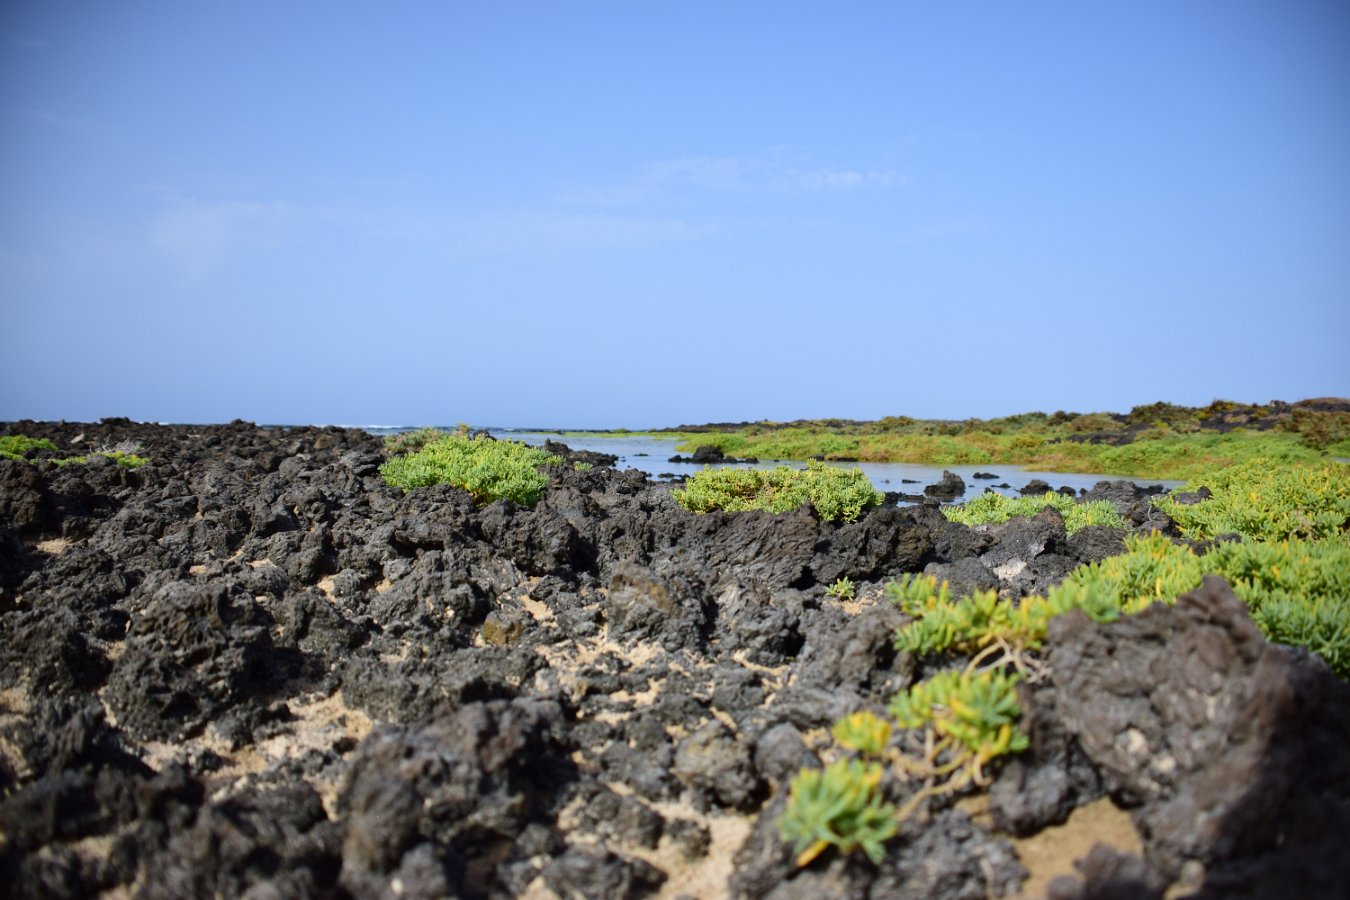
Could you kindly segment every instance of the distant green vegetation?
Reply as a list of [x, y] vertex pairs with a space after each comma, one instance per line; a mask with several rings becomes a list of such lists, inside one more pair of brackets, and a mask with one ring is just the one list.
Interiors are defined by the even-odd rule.
[[380, 467], [380, 473], [388, 484], [408, 490], [438, 484], [451, 484], [465, 489], [481, 504], [502, 498], [524, 505], [534, 505], [547, 483], [548, 476], [539, 470], [543, 466], [561, 462], [561, 458], [517, 442], [494, 440], [486, 436], [470, 437], [465, 435], [419, 432], [414, 439], [406, 438], [401, 446], [418, 448], [412, 452], [391, 458]]
[[1325, 454], [1302, 443], [1298, 435], [1287, 433], [1234, 431], [1223, 434], [1196, 433], [1184, 435], [1160, 431], [1122, 445], [1071, 441], [1048, 432], [992, 433], [978, 430], [960, 434], [893, 434], [847, 435], [790, 428], [765, 432], [712, 432], [695, 434], [676, 448], [682, 452], [713, 444], [729, 455], [776, 459], [823, 459], [913, 463], [940, 466], [963, 465], [1012, 465], [1049, 471], [1095, 473], [1178, 480], [1255, 458], [1270, 458], [1283, 462], [1324, 460]]
[[1053, 492], [1035, 496], [1012, 498], [990, 491], [960, 506], [947, 506], [941, 510], [948, 520], [973, 525], [1003, 523], [1013, 517], [1034, 515], [1049, 506], [1057, 509], [1064, 518], [1067, 533], [1072, 534], [1088, 526], [1102, 526], [1124, 528], [1128, 525], [1110, 502], [1103, 501], [1077, 502], [1071, 497]]
[[[1054, 471], [1110, 474], [1180, 480], [1259, 457], [1285, 462], [1323, 460], [1329, 455], [1350, 455], [1350, 412], [1332, 412], [1286, 404], [1253, 406], [1218, 400], [1206, 407], [1192, 408], [1160, 403], [1136, 407], [1127, 414], [1103, 413], [1034, 412], [988, 420], [921, 420], [899, 415], [865, 422], [826, 419], [788, 423], [762, 422], [733, 429], [686, 428], [679, 451], [691, 451], [702, 445], [714, 445], [729, 455], [776, 459], [821, 459], [841, 461], [898, 462], [938, 465], [1014, 465]], [[1309, 401], [1334, 405], [1337, 401]]]
[[1195, 478], [1184, 489], [1192, 491], [1207, 488], [1213, 496], [1201, 502], [1184, 506], [1170, 495], [1154, 501], [1189, 538], [1208, 539], [1233, 532], [1248, 540], [1277, 541], [1293, 538], [1323, 538], [1341, 535], [1350, 527], [1350, 466], [1340, 463], [1280, 465], [1269, 459], [1258, 459]]
[[692, 512], [766, 510], [778, 513], [795, 509], [808, 501], [812, 503], [823, 520], [853, 522], [865, 509], [880, 505], [885, 499], [861, 470], [838, 468], [811, 461], [804, 471], [783, 466], [767, 470], [724, 468], [707, 468], [689, 478], [684, 488], [672, 491], [672, 496], [684, 507]]

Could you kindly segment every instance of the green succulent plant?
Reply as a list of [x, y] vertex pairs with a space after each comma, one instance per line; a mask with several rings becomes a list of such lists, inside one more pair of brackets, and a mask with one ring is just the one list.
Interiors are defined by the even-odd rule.
[[892, 727], [890, 723], [870, 712], [860, 710], [837, 721], [832, 728], [832, 734], [836, 742], [843, 746], [865, 755], [874, 756], [881, 755], [886, 748], [892, 733]]
[[856, 759], [838, 761], [823, 769], [802, 769], [792, 782], [785, 811], [777, 823], [781, 838], [793, 845], [798, 867], [805, 867], [831, 845], [846, 853], [861, 848], [875, 864], [884, 858], [884, 843], [896, 834], [898, 824], [895, 807], [884, 802], [878, 789], [883, 775], [882, 765], [875, 763], [865, 763]]
[[855, 585], [846, 575], [838, 579], [834, 584], [826, 588], [826, 594], [837, 599], [844, 600], [852, 600], [855, 596]]
[[791, 511], [810, 501], [823, 520], [853, 522], [867, 509], [881, 504], [885, 499], [860, 469], [843, 469], [811, 461], [804, 470], [781, 466], [771, 469], [706, 468], [689, 478], [684, 488], [672, 491], [672, 495], [680, 505], [693, 512], [767, 510], [777, 513]]
[[1232, 532], [1248, 540], [1279, 541], [1291, 538], [1315, 539], [1343, 536], [1350, 527], [1350, 467], [1342, 463], [1277, 465], [1274, 460], [1258, 459], [1243, 464], [1221, 469], [1187, 482], [1186, 490], [1208, 489], [1212, 496], [1195, 504], [1182, 504], [1172, 494], [1155, 499], [1153, 503], [1170, 517], [1187, 537], [1209, 539]]
[[391, 458], [380, 467], [380, 473], [388, 484], [407, 490], [442, 483], [452, 484], [467, 490], [481, 504], [505, 498], [523, 505], [534, 505], [548, 482], [548, 476], [539, 470], [543, 466], [561, 462], [561, 458], [518, 442], [494, 440], [487, 436], [470, 437], [459, 434], [442, 434], [427, 439], [416, 452]]
[[1124, 528], [1128, 525], [1110, 502], [1102, 501], [1077, 502], [1073, 498], [1054, 492], [1033, 496], [1013, 498], [992, 491], [988, 491], [960, 506], [943, 507], [942, 513], [949, 520], [969, 525], [992, 524], [1005, 522], [1014, 517], [1034, 515], [1047, 507], [1055, 507], [1064, 518], [1067, 533], [1072, 534], [1088, 526], [1101, 526]]

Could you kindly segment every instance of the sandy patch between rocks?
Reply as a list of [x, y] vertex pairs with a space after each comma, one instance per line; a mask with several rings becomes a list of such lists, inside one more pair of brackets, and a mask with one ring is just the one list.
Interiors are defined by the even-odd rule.
[[[653, 897], [657, 900], [678, 900], [683, 897], [701, 900], [721, 900], [730, 896], [727, 888], [734, 870], [735, 856], [752, 832], [757, 817], [721, 811], [703, 812], [687, 801], [656, 801], [640, 800], [667, 820], [689, 819], [706, 828], [710, 837], [708, 853], [690, 860], [675, 841], [664, 834], [655, 848], [648, 848], [622, 841], [609, 841], [604, 845], [612, 852], [648, 863], [664, 873], [667, 877]], [[596, 836], [576, 829], [571, 820], [580, 804], [574, 804], [559, 813], [559, 827], [569, 833], [569, 844], [592, 847], [600, 842]], [[535, 878], [520, 895], [521, 900], [562, 900], [539, 876]], [[629, 786], [620, 782], [606, 782], [605, 786], [617, 794], [631, 798], [635, 794]]]
[[1120, 851], [1143, 857], [1142, 843], [1129, 814], [1104, 797], [1073, 811], [1063, 825], [1047, 827], [1031, 837], [1013, 840], [1015, 851], [1030, 874], [1018, 897], [1025, 898], [1044, 897], [1051, 882], [1057, 877], [1078, 874], [1073, 865], [1074, 861], [1084, 858], [1098, 842]]
[[[287, 705], [292, 717], [285, 724], [284, 732], [234, 751], [212, 728], [199, 736], [184, 742], [146, 742], [144, 746], [146, 764], [157, 770], [171, 763], [209, 752], [221, 757], [223, 764], [209, 776], [209, 783], [216, 787], [212, 800], [228, 796], [247, 786], [250, 778], [288, 760], [296, 760], [311, 752], [328, 752], [348, 738], [352, 748], [371, 731], [374, 723], [365, 713], [346, 704], [340, 691], [329, 696], [289, 700]], [[319, 777], [305, 779], [318, 793], [330, 819], [337, 819], [337, 777]]]

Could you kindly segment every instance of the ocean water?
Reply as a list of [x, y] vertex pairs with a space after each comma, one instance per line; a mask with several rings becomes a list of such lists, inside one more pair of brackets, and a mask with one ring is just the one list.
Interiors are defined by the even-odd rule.
[[[1120, 480], [1122, 476], [1099, 474], [1065, 473], [1026, 470], [1011, 466], [985, 465], [936, 466], [902, 463], [826, 463], [843, 468], [860, 468], [879, 490], [921, 495], [924, 486], [938, 482], [946, 469], [958, 475], [966, 482], [966, 493], [960, 500], [972, 499], [990, 488], [1010, 496], [1018, 496], [1018, 490], [1034, 479], [1045, 481], [1054, 488], [1067, 487], [1076, 492], [1092, 488], [1099, 481]], [[685, 435], [660, 436], [640, 435], [595, 435], [506, 428], [492, 428], [488, 431], [495, 437], [539, 445], [549, 440], [561, 442], [575, 450], [586, 450], [616, 455], [618, 469], [639, 469], [655, 479], [687, 476], [706, 468], [701, 464], [669, 462], [674, 455], [689, 455], [675, 450], [676, 445], [687, 439]], [[803, 469], [806, 462], [762, 460], [752, 468], [771, 468], [781, 464]], [[368, 426], [366, 430], [376, 434], [392, 434], [414, 430], [398, 426]], [[1125, 479], [1141, 485], [1161, 485], [1166, 488], [1177, 487], [1182, 482], [1153, 479]], [[977, 471], [997, 475], [995, 479], [974, 479]]]

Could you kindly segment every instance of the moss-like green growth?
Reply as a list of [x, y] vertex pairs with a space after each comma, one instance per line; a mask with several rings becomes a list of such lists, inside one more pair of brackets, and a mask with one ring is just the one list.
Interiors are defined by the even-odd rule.
[[778, 513], [795, 509], [808, 501], [812, 503], [821, 517], [829, 521], [855, 521], [865, 509], [880, 505], [885, 499], [859, 468], [843, 469], [812, 461], [804, 471], [783, 466], [767, 470], [724, 468], [707, 468], [691, 477], [684, 488], [672, 491], [672, 496], [685, 508], [693, 512], [767, 510]]
[[1064, 518], [1067, 533], [1072, 534], [1085, 527], [1097, 525], [1124, 529], [1128, 525], [1110, 503], [1105, 501], [1076, 502], [1073, 498], [1053, 492], [1035, 496], [1013, 498], [989, 491], [962, 505], [945, 507], [941, 510], [948, 520], [971, 525], [1002, 523], [1016, 516], [1034, 515], [1048, 506], [1056, 508]]
[[34, 450], [42, 450], [55, 451], [59, 449], [47, 439], [33, 438], [21, 435], [0, 436], [0, 458], [6, 458], [16, 460], [23, 460], [28, 452]]
[[1208, 539], [1227, 533], [1236, 533], [1248, 540], [1278, 541], [1290, 538], [1321, 538], [1344, 534], [1350, 526], [1350, 466], [1334, 462], [1319, 465], [1279, 465], [1267, 459], [1257, 459], [1241, 465], [1213, 472], [1190, 481], [1185, 489], [1207, 488], [1213, 496], [1195, 504], [1183, 505], [1170, 495], [1154, 501], [1189, 538]]
[[407, 490], [442, 483], [455, 485], [468, 491], [480, 504], [499, 499], [508, 499], [523, 505], [534, 505], [547, 483], [548, 477], [539, 467], [560, 462], [561, 458], [521, 443], [495, 440], [485, 436], [473, 438], [456, 434], [445, 434], [427, 438], [416, 452], [388, 460], [379, 469], [388, 484]]

